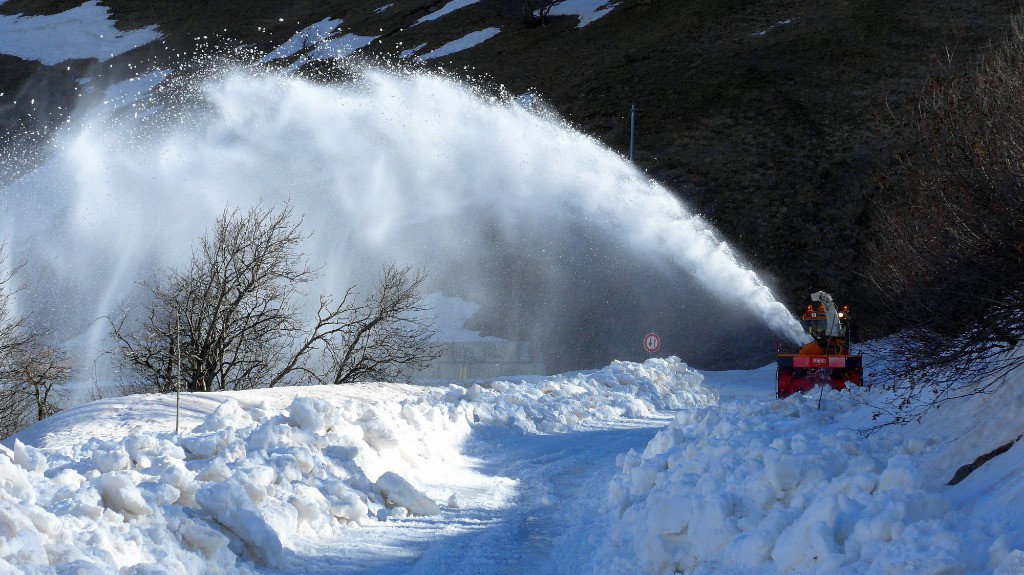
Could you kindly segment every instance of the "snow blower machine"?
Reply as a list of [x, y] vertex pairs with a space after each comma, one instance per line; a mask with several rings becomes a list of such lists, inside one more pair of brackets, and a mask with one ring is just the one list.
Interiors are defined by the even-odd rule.
[[816, 309], [814, 305], [808, 305], [801, 319], [802, 326], [813, 340], [797, 350], [784, 350], [779, 344], [777, 359], [777, 398], [784, 398], [796, 393], [808, 392], [818, 385], [828, 385], [837, 390], [846, 389], [848, 385], [863, 385], [862, 355], [851, 355], [850, 315], [848, 306], [838, 309], [831, 295], [822, 290], [811, 295], [811, 301], [819, 303]]

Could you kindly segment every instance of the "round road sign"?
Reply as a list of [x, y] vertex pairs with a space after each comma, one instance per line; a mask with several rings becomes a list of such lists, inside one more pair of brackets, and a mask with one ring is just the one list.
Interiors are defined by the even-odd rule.
[[644, 349], [650, 353], [655, 353], [660, 349], [661, 343], [660, 337], [656, 334], [652, 332], [648, 334], [644, 337]]

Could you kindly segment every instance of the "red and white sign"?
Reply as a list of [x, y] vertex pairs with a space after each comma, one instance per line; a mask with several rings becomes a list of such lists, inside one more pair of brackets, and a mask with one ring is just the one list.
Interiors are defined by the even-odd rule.
[[644, 349], [650, 353], [655, 353], [660, 349], [661, 343], [660, 337], [656, 334], [652, 332], [648, 334], [644, 337]]
[[846, 364], [845, 357], [841, 356], [804, 356], [798, 355], [793, 357], [793, 367], [798, 368], [845, 368]]

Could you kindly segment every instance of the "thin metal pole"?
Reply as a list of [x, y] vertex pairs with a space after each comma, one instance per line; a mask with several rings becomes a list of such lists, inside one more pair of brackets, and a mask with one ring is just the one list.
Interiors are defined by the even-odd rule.
[[179, 434], [180, 406], [181, 376], [181, 352], [180, 329], [180, 313], [176, 313], [176, 330], [177, 374], [176, 392], [175, 435]]
[[633, 161], [634, 157], [635, 130], [635, 121], [636, 111], [635, 102], [631, 106], [631, 122], [630, 145], [630, 153], [629, 157], [631, 162]]

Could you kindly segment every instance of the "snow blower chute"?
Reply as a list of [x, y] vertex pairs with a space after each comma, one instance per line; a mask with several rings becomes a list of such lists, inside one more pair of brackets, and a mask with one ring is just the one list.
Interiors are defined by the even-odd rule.
[[848, 306], [838, 309], [831, 295], [822, 290], [811, 295], [811, 300], [818, 303], [818, 307], [809, 304], [801, 319], [804, 329], [814, 340], [797, 350], [784, 350], [779, 346], [777, 352], [777, 398], [784, 398], [796, 393], [806, 392], [818, 385], [829, 385], [836, 390], [843, 390], [849, 385], [863, 385], [862, 355], [851, 355], [850, 315]]

